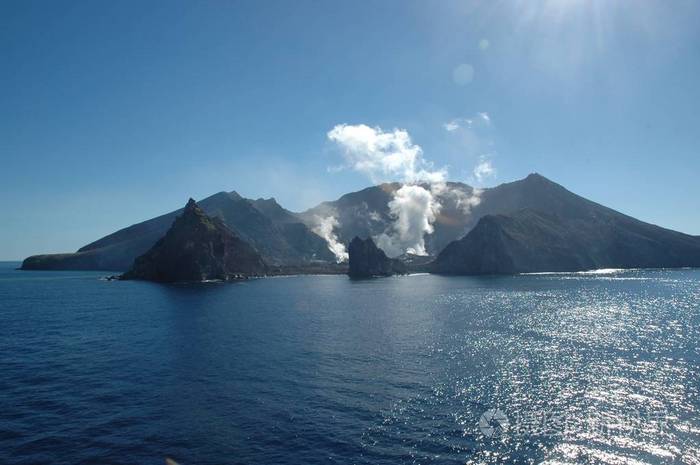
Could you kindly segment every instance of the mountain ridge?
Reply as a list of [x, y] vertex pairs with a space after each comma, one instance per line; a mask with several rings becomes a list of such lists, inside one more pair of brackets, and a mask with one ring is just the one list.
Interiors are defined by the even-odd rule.
[[[220, 217], [229, 228], [259, 251], [271, 266], [297, 266], [307, 263], [334, 261], [334, 256], [328, 249], [325, 241], [298, 220], [294, 222], [277, 223], [255, 207], [254, 202], [241, 196], [234, 191], [230, 192], [221, 191], [202, 200], [198, 204], [207, 215]], [[82, 247], [76, 253], [60, 254], [47, 254], [28, 257], [23, 263], [22, 269], [92, 269], [112, 271], [123, 271], [128, 269], [136, 257], [144, 253], [162, 237], [178, 215], [183, 214], [181, 208], [147, 220], [133, 224], [105, 236]]]
[[[395, 220], [388, 204], [402, 183], [385, 183], [345, 194], [337, 199], [323, 202], [305, 211], [296, 213], [285, 209], [273, 198], [246, 199], [234, 191], [217, 193], [200, 201], [200, 205], [206, 214], [220, 217], [231, 230], [258, 250], [271, 267], [286, 267], [302, 272], [306, 269], [324, 270], [336, 261], [327, 241], [321, 235], [320, 221], [332, 216], [335, 224], [331, 232], [338, 243], [348, 245], [353, 237], [374, 238], [391, 229]], [[551, 216], [568, 224], [603, 224], [612, 220], [619, 230], [635, 230], [628, 236], [660, 237], [660, 242], [693, 249], [700, 238], [641, 221], [580, 196], [537, 173], [532, 173], [525, 178], [489, 188], [476, 189], [466, 184], [455, 182], [442, 183], [438, 186], [426, 184], [421, 185], [432, 190], [441, 207], [432, 225], [434, 232], [423, 236], [428, 254], [437, 257], [451, 244], [464, 238], [488, 215], [517, 215], [519, 211], [528, 210]], [[119, 230], [81, 247], [77, 253], [31, 256], [23, 262], [23, 269], [100, 269], [113, 271], [129, 269], [135, 257], [144, 253], [165, 233], [182, 208]], [[543, 224], [547, 220], [531, 216], [533, 231], [537, 230], [535, 222]], [[521, 222], [526, 218], [521, 214], [516, 219]], [[423, 264], [429, 260], [420, 258], [417, 262]], [[600, 240], [612, 240], [610, 234]], [[543, 228], [549, 233], [553, 228]]]
[[580, 271], [604, 268], [637, 268], [700, 267], [700, 240], [696, 237], [643, 222], [570, 193], [571, 197], [564, 210], [544, 212], [540, 210], [526, 208], [507, 214], [491, 214], [481, 217], [476, 226], [464, 237], [449, 244], [427, 267], [428, 271], [449, 274], [506, 274], [530, 272]]
[[193, 282], [209, 280], [227, 280], [266, 274], [267, 266], [255, 249], [230, 230], [220, 218], [207, 216], [194, 200], [190, 198], [181, 215], [177, 216], [168, 231], [145, 253], [136, 258], [130, 270], [120, 277], [125, 280], [135, 279], [162, 282]]

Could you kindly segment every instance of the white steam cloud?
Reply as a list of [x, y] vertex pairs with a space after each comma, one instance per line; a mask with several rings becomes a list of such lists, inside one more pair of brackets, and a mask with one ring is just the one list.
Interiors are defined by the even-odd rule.
[[338, 222], [335, 216], [328, 216], [326, 217], [316, 216], [314, 226], [312, 229], [315, 233], [326, 240], [329, 249], [335, 256], [338, 263], [347, 261], [349, 257], [345, 245], [339, 241], [337, 236], [333, 231], [336, 226], [338, 226]]
[[375, 183], [390, 181], [398, 179], [408, 183], [415, 183], [419, 181], [436, 182], [444, 182], [448, 172], [444, 169], [434, 169], [432, 164], [424, 160], [422, 148], [418, 145], [413, 143], [407, 131], [403, 129], [396, 129], [386, 132], [378, 127], [370, 127], [364, 124], [356, 125], [341, 124], [336, 126], [326, 134], [328, 138], [342, 148], [345, 159], [349, 168], [364, 173]]
[[438, 197], [445, 199], [450, 199], [456, 207], [460, 209], [464, 215], [469, 215], [472, 209], [480, 204], [481, 200], [482, 189], [474, 188], [469, 192], [459, 188], [450, 188], [445, 184], [435, 184], [431, 186], [431, 192]]
[[394, 197], [388, 204], [391, 214], [396, 220], [388, 230], [376, 237], [377, 245], [392, 257], [407, 253], [419, 255], [428, 255], [425, 248], [424, 235], [434, 232], [433, 223], [441, 207], [432, 192], [419, 185], [407, 184], [396, 190]]
[[[329, 139], [337, 144], [342, 150], [347, 168], [363, 173], [376, 183], [393, 180], [401, 181], [406, 184], [397, 190], [388, 205], [393, 222], [385, 231], [374, 238], [380, 248], [392, 257], [407, 253], [426, 256], [425, 235], [434, 232], [433, 224], [441, 208], [438, 195], [454, 195], [458, 205], [467, 214], [479, 201], [478, 194], [472, 195], [457, 189], [450, 189], [446, 183], [448, 171], [444, 168], [436, 169], [433, 164], [423, 158], [423, 149], [418, 145], [413, 143], [407, 131], [403, 129], [396, 129], [385, 131], [378, 127], [370, 127], [364, 124], [356, 125], [341, 124], [334, 127], [327, 135]], [[457, 130], [465, 121], [454, 121]], [[481, 114], [476, 117], [488, 120], [488, 115]], [[419, 183], [428, 184], [427, 188]], [[446, 124], [446, 129], [451, 130]]]
[[496, 175], [496, 171], [492, 164], [490, 160], [489, 160], [484, 157], [482, 157], [479, 162], [475, 167], [473, 171], [474, 178], [480, 183], [487, 179]]
[[[392, 257], [407, 253], [426, 255], [424, 236], [433, 232], [433, 223], [441, 207], [439, 202], [432, 192], [432, 185], [444, 185], [447, 175], [447, 169], [435, 169], [432, 163], [423, 159], [423, 149], [418, 145], [413, 143], [407, 131], [403, 129], [396, 129], [385, 131], [378, 127], [370, 127], [364, 124], [356, 125], [340, 124], [327, 133], [328, 138], [342, 148], [346, 163], [351, 169], [364, 173], [375, 183], [397, 179], [407, 184], [397, 190], [388, 205], [394, 223], [375, 239], [379, 247]], [[429, 190], [417, 183], [426, 182], [431, 186]]]

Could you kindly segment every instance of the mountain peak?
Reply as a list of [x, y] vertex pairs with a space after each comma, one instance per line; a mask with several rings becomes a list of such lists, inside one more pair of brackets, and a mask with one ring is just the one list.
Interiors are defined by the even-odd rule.
[[257, 198], [254, 202], [258, 204], [263, 204], [273, 206], [280, 206], [279, 204], [274, 197], [267, 198], [259, 197], [261, 198]]
[[206, 218], [206, 215], [202, 209], [199, 205], [194, 199], [190, 198], [187, 203], [183, 211], [182, 218]]
[[266, 265], [256, 249], [235, 234], [217, 217], [208, 217], [193, 199], [189, 199], [182, 215], [177, 217], [165, 234], [145, 253], [136, 258], [130, 270], [121, 278], [126, 279], [142, 279], [163, 282], [197, 281], [213, 279], [227, 280], [237, 277], [263, 274], [266, 270]]
[[544, 181], [551, 182], [550, 180], [540, 174], [536, 172], [535, 172], [528, 174], [528, 175], [525, 179], [525, 180], [534, 181]]
[[548, 190], [553, 188], [557, 188], [565, 190], [565, 188], [559, 184], [536, 172], [534, 172], [519, 181], [515, 181], [513, 184], [521, 184], [530, 188], [533, 188], [541, 190], [542, 189]]

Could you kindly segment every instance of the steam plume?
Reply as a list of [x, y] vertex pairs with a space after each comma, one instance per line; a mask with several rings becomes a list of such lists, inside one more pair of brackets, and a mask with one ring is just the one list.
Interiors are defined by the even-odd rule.
[[[394, 222], [382, 233], [375, 237], [377, 243], [388, 255], [393, 257], [406, 253], [421, 255], [427, 255], [424, 237], [434, 231], [433, 224], [441, 208], [438, 196], [455, 195], [455, 203], [467, 214], [479, 201], [479, 197], [448, 186], [446, 182], [448, 172], [445, 168], [436, 169], [432, 163], [424, 159], [422, 147], [413, 143], [407, 131], [403, 129], [383, 130], [379, 127], [370, 127], [364, 124], [356, 125], [339, 124], [327, 133], [328, 138], [342, 149], [347, 168], [363, 173], [375, 183], [397, 180], [403, 181], [404, 185], [396, 191], [388, 206]], [[458, 129], [461, 121], [454, 121], [448, 130]], [[482, 119], [488, 122], [488, 115], [483, 114]], [[331, 235], [333, 225], [329, 228]]]
[[339, 242], [337, 235], [333, 231], [336, 226], [338, 226], [338, 222], [335, 216], [322, 217], [317, 215], [315, 218], [315, 223], [312, 230], [321, 237], [325, 239], [328, 244], [328, 248], [335, 256], [338, 263], [347, 261], [349, 257], [345, 245]]
[[388, 230], [376, 237], [377, 243], [389, 256], [394, 257], [406, 253], [421, 255], [427, 255], [424, 239], [424, 235], [432, 233], [434, 229], [432, 225], [440, 208], [440, 204], [430, 191], [419, 185], [406, 184], [396, 191], [393, 198], [388, 204], [391, 214], [395, 221]]
[[413, 183], [420, 181], [441, 182], [446, 179], [447, 173], [445, 169], [434, 169], [432, 164], [423, 159], [423, 149], [418, 145], [413, 143], [407, 131], [403, 129], [396, 129], [386, 132], [377, 126], [373, 128], [363, 124], [357, 125], [340, 124], [326, 134], [330, 140], [336, 143], [342, 148], [348, 167], [365, 174], [375, 183], [391, 181], [398, 179], [404, 182]]

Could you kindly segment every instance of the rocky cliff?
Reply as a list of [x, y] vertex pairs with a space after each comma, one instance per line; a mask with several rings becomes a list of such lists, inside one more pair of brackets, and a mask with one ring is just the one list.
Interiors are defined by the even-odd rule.
[[123, 275], [122, 279], [139, 279], [163, 282], [185, 282], [209, 280], [225, 280], [265, 274], [267, 267], [258, 252], [229, 229], [220, 219], [207, 216], [194, 200], [190, 199], [181, 215], [177, 217], [170, 228], [162, 238], [158, 240], [152, 248], [135, 260], [131, 269]]
[[350, 243], [348, 248], [349, 260], [349, 265], [348, 276], [355, 278], [364, 278], [378, 276], [388, 276], [396, 274], [406, 274], [407, 268], [401, 261], [388, 258], [384, 252], [376, 246], [371, 237], [363, 240], [356, 236]]

